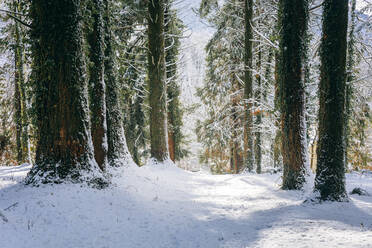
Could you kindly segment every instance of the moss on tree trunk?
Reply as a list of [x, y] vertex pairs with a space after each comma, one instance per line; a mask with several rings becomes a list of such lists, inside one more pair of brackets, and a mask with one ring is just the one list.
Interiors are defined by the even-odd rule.
[[154, 0], [152, 1], [148, 1], [148, 43], [149, 48], [148, 53], [148, 76], [150, 96], [149, 100], [151, 109], [150, 110], [150, 129], [151, 151], [151, 157], [161, 162], [169, 158], [167, 126], [167, 100], [166, 87], [165, 52], [164, 47], [165, 43], [164, 38], [164, 0]]
[[319, 89], [319, 101], [320, 105], [319, 112], [319, 134], [317, 152], [318, 157], [315, 184], [315, 191], [320, 192], [320, 200], [332, 200], [341, 201], [346, 199], [345, 182], [345, 116], [346, 64], [347, 38], [348, 8], [348, 0], [325, 0], [323, 6], [323, 29], [320, 54], [321, 58], [321, 75]]
[[279, 70], [281, 118], [283, 169], [283, 189], [302, 189], [305, 180], [307, 157], [306, 127], [305, 120], [305, 66], [306, 44], [306, 34], [308, 22], [308, 0], [302, 0], [288, 1], [282, 0], [279, 2], [280, 10], [281, 29], [280, 40], [280, 65]]
[[120, 107], [119, 98], [119, 87], [115, 65], [115, 59], [114, 38], [112, 32], [111, 4], [112, 4], [111, 0], [103, 0], [104, 8], [104, 31], [105, 33], [104, 40], [106, 48], [104, 54], [105, 54], [104, 69], [106, 88], [106, 105], [107, 111], [106, 115], [107, 121], [108, 156], [108, 161], [111, 166], [117, 167], [123, 165], [123, 163], [129, 163], [131, 159], [128, 149], [124, 132], [123, 123], [123, 114]]
[[81, 0], [54, 0], [50, 1], [34, 0], [31, 4], [32, 32], [31, 37], [33, 41], [32, 47], [33, 63], [33, 72], [35, 79], [35, 94], [37, 119], [38, 139], [36, 150], [36, 161], [27, 178], [27, 183], [52, 182], [59, 182], [66, 178], [75, 182], [100, 178], [99, 169], [94, 159], [92, 141], [89, 126], [87, 87], [85, 75], [84, 59], [82, 45], [81, 20]]
[[107, 133], [105, 88], [104, 75], [104, 35], [102, 14], [103, 12], [103, 5], [102, 0], [93, 0], [92, 8], [93, 26], [92, 30], [88, 37], [88, 41], [90, 46], [90, 60], [92, 63], [90, 70], [90, 99], [91, 121], [91, 127], [95, 158], [100, 168], [104, 171], [107, 161]]

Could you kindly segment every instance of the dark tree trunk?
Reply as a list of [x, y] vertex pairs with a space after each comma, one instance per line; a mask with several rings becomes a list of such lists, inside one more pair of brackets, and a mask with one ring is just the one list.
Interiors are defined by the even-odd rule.
[[255, 141], [255, 150], [254, 155], [255, 153], [256, 173], [260, 175], [262, 168], [261, 164], [262, 162], [262, 143], [261, 139], [262, 111], [262, 82], [260, 73], [261, 71], [262, 53], [261, 48], [258, 48], [258, 56], [256, 64], [256, 70], [258, 74], [256, 76], [256, 83], [257, 81], [255, 94], [256, 112], [255, 110], [256, 115], [255, 126], [256, 124]]
[[321, 200], [343, 201], [347, 196], [345, 189], [345, 155], [344, 151], [345, 147], [345, 127], [345, 107], [346, 73], [345, 69], [346, 65], [347, 37], [348, 9], [348, 0], [325, 0], [323, 6], [323, 30], [320, 57], [321, 55], [321, 75], [319, 89], [320, 94], [319, 98], [320, 102], [319, 117], [319, 135], [317, 151], [317, 158], [318, 156], [315, 184], [315, 191], [319, 192]]
[[244, 165], [249, 171], [253, 170], [254, 161], [253, 152], [254, 147], [253, 142], [253, 132], [252, 103], [253, 92], [252, 85], [252, 61], [253, 55], [252, 53], [253, 45], [252, 41], [253, 37], [253, 33], [251, 25], [252, 24], [253, 8], [253, 0], [244, 0], [244, 19], [245, 27], [244, 56], [244, 63], [245, 69], [244, 84], [245, 82], [244, 89], [245, 110], [244, 133]]
[[119, 98], [119, 88], [115, 64], [115, 51], [112, 31], [111, 10], [111, 0], [103, 0], [104, 6], [104, 27], [105, 35], [104, 40], [106, 48], [105, 49], [104, 73], [106, 88], [106, 103], [107, 113], [106, 111], [107, 123], [108, 154], [108, 164], [115, 167], [121, 166], [128, 163], [132, 160], [128, 150], [123, 125], [123, 115], [120, 107]]
[[304, 64], [306, 52], [306, 34], [308, 22], [308, 0], [302, 0], [288, 1], [280, 0], [280, 18], [282, 26], [280, 38], [280, 51], [281, 55], [280, 60], [279, 81], [280, 79], [281, 113], [282, 147], [283, 164], [284, 168], [283, 175], [283, 183], [282, 188], [290, 190], [302, 188], [305, 181], [307, 157], [306, 126], [305, 121], [305, 64]]
[[102, 178], [94, 157], [91, 137], [89, 126], [87, 87], [85, 76], [84, 59], [82, 45], [81, 20], [81, 0], [54, 0], [50, 1], [40, 0], [34, 0], [31, 4], [32, 32], [31, 37], [33, 41], [33, 72], [35, 81], [38, 140], [36, 150], [36, 161], [27, 178], [27, 183], [35, 183], [60, 182], [64, 179], [68, 179], [74, 182], [78, 182], [93, 179]]
[[[14, 119], [16, 130], [16, 144], [17, 162], [22, 164], [23, 160], [22, 137], [22, 107], [21, 100], [20, 81], [20, 77], [21, 77], [20, 73], [18, 69], [18, 64], [20, 63], [20, 59], [17, 47], [14, 51], [15, 55], [14, 60], [14, 66], [15, 70], [14, 75]], [[17, 23], [14, 25], [18, 25]]]
[[165, 52], [164, 47], [165, 43], [164, 38], [164, 0], [154, 0], [152, 1], [148, 1], [148, 42], [149, 46], [148, 57], [148, 75], [150, 95], [149, 99], [151, 108], [150, 115], [151, 157], [161, 162], [169, 158], [167, 124], [167, 104], [165, 64]]
[[102, 0], [93, 0], [92, 12], [93, 22], [93, 28], [91, 33], [89, 34], [88, 39], [90, 47], [90, 60], [92, 63], [90, 70], [90, 99], [91, 121], [91, 127], [95, 158], [100, 168], [104, 170], [107, 163], [107, 132], [106, 109], [105, 93], [104, 70], [104, 35], [102, 14], [103, 12], [103, 5]]

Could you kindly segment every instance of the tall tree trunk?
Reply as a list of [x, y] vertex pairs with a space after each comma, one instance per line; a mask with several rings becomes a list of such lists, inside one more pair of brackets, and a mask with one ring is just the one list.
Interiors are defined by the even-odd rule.
[[161, 162], [169, 158], [167, 126], [167, 103], [166, 84], [165, 80], [166, 76], [165, 72], [164, 27], [164, 0], [154, 0], [152, 1], [148, 1], [148, 41], [149, 46], [148, 55], [148, 75], [150, 94], [150, 123], [151, 157]]
[[315, 182], [315, 191], [320, 193], [320, 200], [343, 201], [347, 196], [345, 188], [345, 155], [344, 151], [345, 147], [345, 107], [346, 73], [345, 69], [346, 65], [347, 39], [348, 9], [348, 0], [325, 0], [323, 4], [323, 30], [320, 53], [321, 61], [321, 74], [319, 90], [320, 94], [319, 99], [320, 103], [319, 116], [319, 137], [317, 151], [318, 161]]
[[308, 22], [308, 0], [300, 0], [290, 1], [280, 0], [280, 18], [282, 26], [280, 41], [280, 50], [281, 56], [279, 76], [280, 77], [281, 113], [282, 145], [283, 164], [284, 168], [282, 189], [301, 189], [305, 181], [307, 157], [306, 126], [305, 121], [305, 72], [306, 38], [306, 34]]
[[[14, 118], [16, 130], [16, 144], [17, 162], [22, 164], [23, 160], [22, 137], [22, 106], [21, 101], [20, 82], [20, 78], [21, 76], [19, 71], [18, 68], [20, 58], [18, 52], [18, 48], [13, 51], [15, 52], [14, 65], [15, 70], [14, 75], [14, 110]], [[14, 25], [18, 25], [17, 23]]]
[[107, 121], [108, 157], [108, 164], [115, 167], [121, 166], [128, 163], [132, 160], [128, 150], [123, 125], [123, 115], [120, 107], [119, 98], [119, 88], [115, 63], [115, 51], [112, 31], [111, 8], [112, 0], [103, 0], [104, 8], [104, 29], [105, 35], [104, 40], [106, 48], [105, 47], [104, 75], [106, 87], [106, 106], [107, 110], [106, 115]]
[[27, 178], [27, 183], [35, 183], [60, 182], [64, 179], [68, 179], [74, 182], [78, 182], [93, 179], [97, 182], [101, 182], [102, 176], [94, 158], [92, 142], [89, 124], [87, 86], [85, 76], [84, 58], [82, 44], [81, 21], [81, 0], [53, 0], [49, 1], [39, 0], [33, 0], [31, 4], [32, 31], [31, 36], [34, 42], [32, 47], [33, 63], [33, 72], [35, 81], [38, 140], [36, 150], [36, 161]]
[[253, 0], [244, 0], [244, 19], [245, 27], [244, 56], [244, 69], [245, 73], [244, 78], [244, 90], [245, 110], [244, 133], [244, 163], [248, 170], [251, 171], [253, 170], [254, 161], [253, 152], [253, 132], [252, 103], [253, 92], [252, 85], [252, 61], [253, 55], [252, 53], [253, 45], [252, 41], [253, 37], [252, 25], [253, 9]]
[[[24, 160], [23, 154], [22, 137], [22, 132], [23, 128], [22, 121], [22, 102], [21, 85], [23, 74], [21, 70], [19, 70], [22, 62], [21, 46], [20, 33], [20, 29], [18, 21], [14, 21], [14, 27], [15, 45], [13, 50], [14, 54], [14, 118], [16, 130], [16, 145], [17, 161], [20, 165]], [[13, 5], [14, 12], [18, 12], [18, 5], [17, 1], [13, 1]]]
[[255, 138], [255, 153], [256, 173], [260, 174], [262, 169], [262, 143], [261, 139], [262, 113], [262, 81], [260, 73], [261, 73], [262, 52], [260, 46], [258, 49], [258, 57], [256, 63], [256, 69], [257, 73], [256, 78], [256, 82], [257, 82], [255, 94], [256, 112], [256, 119], [255, 123], [256, 127]]
[[[281, 150], [282, 144], [282, 137], [280, 120], [280, 116], [274, 116], [274, 120], [276, 128], [276, 131], [274, 139], [272, 149], [273, 147], [273, 154], [274, 168], [280, 168], [282, 165], [280, 157], [282, 153]], [[280, 110], [281, 102], [280, 95], [280, 91], [279, 70], [279, 63], [280, 65], [279, 56], [279, 52], [277, 51], [276, 50], [274, 60], [275, 58], [275, 67], [274, 71], [275, 79], [275, 89], [274, 106], [275, 112], [281, 111]]]
[[107, 162], [107, 151], [108, 153], [107, 134], [106, 105], [104, 74], [104, 35], [102, 14], [103, 12], [103, 4], [102, 0], [93, 0], [92, 15], [93, 13], [93, 27], [92, 31], [89, 35], [88, 39], [90, 47], [90, 59], [93, 64], [90, 69], [90, 99], [91, 121], [91, 127], [95, 158], [99, 167], [103, 170], [105, 169]]
[[[18, 21], [14, 21], [14, 34], [15, 44], [13, 49], [14, 55], [14, 109], [15, 107], [14, 115], [14, 119], [16, 126], [16, 140], [17, 162], [22, 163], [27, 161], [31, 163], [29, 153], [28, 121], [27, 111], [25, 83], [24, 76], [24, 45], [22, 40], [24, 33]], [[14, 12], [21, 13], [21, 5], [19, 0], [14, 0], [12, 3]]]
[[179, 100], [180, 92], [180, 88], [177, 82], [177, 64], [180, 44], [179, 39], [180, 32], [178, 25], [179, 25], [176, 13], [171, 11], [171, 1], [167, 0], [166, 3], [164, 19], [165, 25], [165, 47], [169, 48], [165, 52], [166, 73], [167, 85], [167, 92], [168, 104], [167, 108], [168, 112], [168, 138], [169, 154], [172, 161], [177, 161], [181, 159], [181, 141], [182, 135], [181, 131], [182, 123], [182, 115], [180, 99]]
[[238, 92], [241, 88], [240, 84], [237, 79], [235, 73], [237, 70], [233, 67], [235, 67], [235, 62], [231, 71], [232, 71], [231, 76], [231, 84], [233, 88], [233, 93], [231, 96], [231, 100], [232, 104], [231, 106], [232, 112], [231, 116], [232, 126], [231, 159], [231, 167], [233, 173], [238, 174], [241, 170], [243, 166], [243, 161], [241, 155], [242, 154], [239, 137], [238, 136], [238, 130], [241, 125], [241, 121], [239, 115], [239, 108], [240, 96]]
[[351, 114], [351, 103], [353, 91], [353, 87], [352, 82], [354, 79], [354, 72], [355, 61], [354, 56], [355, 56], [354, 52], [355, 48], [355, 34], [354, 34], [356, 23], [356, 0], [352, 0], [351, 15], [351, 19], [349, 35], [349, 39], [347, 49], [347, 67], [346, 71], [347, 73], [346, 84], [345, 107], [345, 122], [344, 126], [345, 130], [345, 165], [347, 168], [348, 162], [348, 151], [349, 145], [350, 131], [349, 122]]

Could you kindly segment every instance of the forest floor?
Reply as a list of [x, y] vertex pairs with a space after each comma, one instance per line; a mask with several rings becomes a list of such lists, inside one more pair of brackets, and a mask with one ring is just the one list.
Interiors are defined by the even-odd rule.
[[0, 248], [44, 247], [63, 248], [93, 247], [98, 248], [106, 248], [168, 247], [172, 248], [263, 247], [273, 248], [278, 247], [372, 247], [372, 174], [353, 173], [347, 175], [347, 188], [349, 193], [354, 187], [361, 187], [369, 192], [370, 196], [351, 195], [349, 203], [325, 203], [321, 204], [303, 203], [309, 195], [311, 184], [305, 192], [279, 190], [280, 174], [211, 175], [206, 172], [190, 173], [177, 168], [160, 165], [137, 168], [123, 168], [113, 171], [113, 185], [103, 190], [93, 189], [83, 185], [72, 184], [46, 185], [38, 187], [25, 186], [22, 181], [31, 166], [24, 165], [16, 167], [0, 167]]

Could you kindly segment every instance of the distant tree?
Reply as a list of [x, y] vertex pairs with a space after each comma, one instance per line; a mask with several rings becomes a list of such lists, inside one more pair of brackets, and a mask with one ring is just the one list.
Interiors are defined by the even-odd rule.
[[24, 20], [28, 17], [25, 15], [27, 8], [27, 3], [20, 0], [6, 0], [3, 5], [9, 9], [9, 11], [4, 10], [0, 13], [5, 15], [4, 21], [5, 25], [1, 29], [5, 34], [0, 38], [1, 50], [5, 54], [8, 60], [4, 63], [3, 68], [10, 73], [10, 77], [13, 81], [13, 90], [9, 92], [14, 93], [12, 98], [13, 102], [14, 111], [12, 111], [15, 130], [15, 150], [17, 163], [27, 162], [31, 163], [29, 137], [29, 122], [27, 100], [28, 100], [26, 66], [25, 67], [26, 59], [27, 42], [26, 40], [27, 32]]
[[87, 87], [85, 74], [84, 57], [82, 46], [82, 17], [80, 0], [55, 0], [51, 1], [35, 0], [31, 2], [30, 15], [32, 19], [31, 31], [33, 66], [35, 101], [37, 121], [38, 140], [36, 150], [36, 160], [34, 165], [26, 178], [26, 182], [31, 184], [60, 182], [66, 179], [74, 182], [87, 181], [102, 182], [102, 176], [99, 168], [94, 158], [89, 122]]
[[348, 8], [348, 0], [325, 0], [323, 4], [323, 29], [320, 54], [321, 58], [321, 73], [319, 89], [320, 106], [319, 113], [319, 135], [317, 151], [318, 161], [315, 182], [315, 191], [319, 193], [320, 200], [343, 201], [347, 196], [345, 185], [345, 116], [346, 64], [347, 42]]
[[303, 0], [289, 1], [281, 0], [279, 2], [281, 30], [280, 35], [280, 65], [279, 70], [281, 118], [282, 144], [282, 151], [284, 171], [283, 172], [283, 183], [282, 188], [290, 190], [302, 188], [305, 180], [307, 157], [306, 127], [305, 124], [305, 70], [306, 40], [306, 36], [308, 21], [308, 0]]
[[253, 32], [252, 27], [253, 23], [253, 0], [244, 0], [244, 73], [245, 71], [244, 80], [244, 97], [245, 101], [244, 139], [244, 163], [248, 171], [252, 171], [254, 164], [254, 157], [253, 124], [253, 118], [252, 114], [253, 106], [253, 80], [252, 76], [253, 62]]

